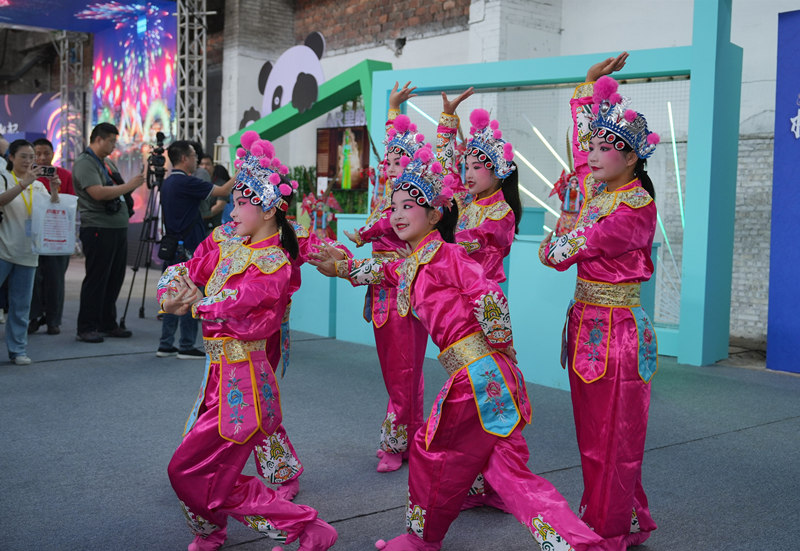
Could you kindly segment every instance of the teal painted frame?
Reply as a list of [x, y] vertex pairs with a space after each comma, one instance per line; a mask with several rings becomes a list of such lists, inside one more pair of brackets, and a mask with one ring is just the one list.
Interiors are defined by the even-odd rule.
[[[632, 51], [625, 68], [617, 74], [621, 79], [689, 75], [691, 79], [689, 127], [686, 179], [689, 186], [686, 193], [681, 296], [681, 318], [679, 327], [658, 327], [660, 351], [666, 355], [676, 356], [680, 363], [698, 366], [711, 364], [728, 356], [735, 199], [738, 146], [742, 59], [742, 49], [730, 42], [731, 0], [698, 0], [694, 2], [692, 46]], [[459, 91], [474, 85], [475, 89], [559, 84], [583, 81], [588, 66], [617, 52], [584, 55], [517, 60], [489, 63], [373, 72], [372, 113], [367, 115], [372, 136], [382, 135], [390, 92], [395, 82], [412, 81], [419, 93], [447, 90]]]

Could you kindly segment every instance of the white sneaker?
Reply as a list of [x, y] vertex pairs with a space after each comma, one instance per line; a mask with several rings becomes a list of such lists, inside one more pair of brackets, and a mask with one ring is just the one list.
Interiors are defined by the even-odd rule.
[[31, 358], [26, 355], [17, 355], [13, 360], [16, 365], [28, 365], [32, 363], [32, 362]]

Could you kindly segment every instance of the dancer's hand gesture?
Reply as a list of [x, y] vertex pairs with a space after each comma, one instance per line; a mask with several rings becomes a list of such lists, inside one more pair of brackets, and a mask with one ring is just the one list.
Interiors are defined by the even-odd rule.
[[402, 87], [404, 88], [398, 90], [399, 86], [399, 82], [396, 82], [390, 94], [389, 101], [390, 109], [399, 109], [400, 105], [412, 97], [416, 97], [418, 95], [413, 93], [416, 87], [409, 88], [411, 82], [409, 81]]
[[627, 52], [623, 52], [616, 57], [611, 57], [606, 59], [591, 66], [587, 72], [586, 78], [586, 82], [593, 82], [602, 76], [610, 74], [623, 68], [629, 55]]
[[443, 103], [443, 112], [450, 115], [454, 115], [457, 108], [463, 101], [473, 95], [474, 91], [474, 87], [471, 87], [466, 90], [451, 100], [449, 100], [445, 92], [441, 92]]

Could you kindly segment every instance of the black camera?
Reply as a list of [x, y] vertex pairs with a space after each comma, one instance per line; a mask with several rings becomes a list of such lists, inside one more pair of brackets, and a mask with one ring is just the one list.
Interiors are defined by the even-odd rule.
[[163, 132], [156, 132], [156, 145], [153, 149], [148, 159], [147, 180], [147, 186], [150, 188], [162, 184], [166, 171], [165, 164], [166, 164], [164, 144], [165, 136]]
[[42, 176], [50, 178], [56, 175], [56, 168], [53, 166], [37, 166], [39, 167], [36, 167], [41, 169], [41, 174]]

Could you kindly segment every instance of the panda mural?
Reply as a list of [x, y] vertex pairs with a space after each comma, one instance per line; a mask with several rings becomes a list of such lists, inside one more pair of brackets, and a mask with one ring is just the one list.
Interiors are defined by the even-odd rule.
[[274, 65], [269, 61], [265, 62], [261, 69], [258, 79], [258, 88], [263, 97], [260, 114], [253, 106], [244, 113], [239, 128], [241, 129], [280, 108], [290, 103], [301, 113], [309, 109], [317, 99], [319, 86], [325, 81], [320, 60], [325, 50], [325, 40], [320, 32], [312, 32], [307, 36], [303, 45], [294, 46], [283, 52]]

